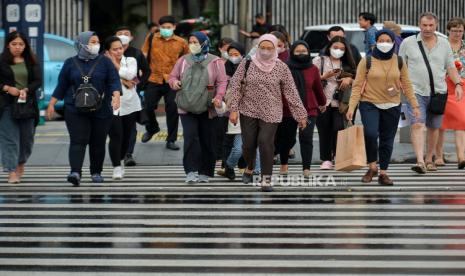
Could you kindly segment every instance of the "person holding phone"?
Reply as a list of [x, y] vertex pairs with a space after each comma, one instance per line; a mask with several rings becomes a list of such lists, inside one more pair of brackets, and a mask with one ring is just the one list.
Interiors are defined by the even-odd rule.
[[316, 125], [318, 130], [320, 145], [320, 158], [322, 161], [320, 168], [324, 170], [331, 170], [333, 167], [333, 160], [336, 152], [337, 132], [343, 129], [345, 124], [345, 118], [339, 111], [339, 103], [337, 97], [338, 93], [336, 93], [339, 89], [344, 90], [350, 88], [354, 79], [350, 77], [340, 77], [344, 71], [355, 77], [356, 67], [355, 62], [351, 50], [350, 45], [343, 37], [337, 36], [331, 39], [323, 55], [313, 58], [313, 64], [320, 69], [321, 78], [326, 98], [326, 111], [320, 112], [317, 118]]

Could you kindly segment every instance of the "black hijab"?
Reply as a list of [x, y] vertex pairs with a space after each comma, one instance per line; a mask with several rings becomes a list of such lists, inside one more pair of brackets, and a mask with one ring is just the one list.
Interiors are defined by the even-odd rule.
[[[310, 50], [309, 46], [306, 42], [302, 40], [297, 40], [299, 41], [294, 42], [290, 48], [290, 57], [287, 63], [289, 67], [301, 99], [305, 106], [306, 100], [306, 92], [305, 85], [306, 87], [305, 79], [304, 75], [302, 71], [309, 68], [313, 66], [313, 64], [310, 55]], [[302, 45], [307, 48], [308, 52], [308, 57], [302, 58], [302, 56], [300, 55], [295, 56], [294, 51], [298, 45]]]
[[[376, 46], [373, 50], [372, 55], [375, 58], [381, 60], [387, 60], [391, 59], [395, 51], [395, 47], [392, 48], [389, 52], [385, 53], [381, 52]], [[375, 36], [376, 40], [383, 34], [386, 34], [391, 37], [393, 45], [395, 42], [395, 35], [391, 30], [387, 29], [382, 29], [377, 32]]]
[[[233, 76], [238, 67], [240, 63], [236, 64], [233, 63], [229, 60], [227, 60], [225, 64], [225, 66], [226, 74], [231, 77]], [[234, 43], [231, 43], [227, 50], [228, 54], [230, 49], [235, 49], [240, 53], [242, 57], [245, 55], [245, 51], [243, 46], [240, 44], [236, 42], [232, 42]]]

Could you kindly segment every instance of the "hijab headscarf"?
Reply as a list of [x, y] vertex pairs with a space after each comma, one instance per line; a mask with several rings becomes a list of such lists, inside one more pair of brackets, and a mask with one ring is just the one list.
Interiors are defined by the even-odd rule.
[[89, 41], [91, 37], [96, 35], [95, 32], [90, 31], [86, 31], [81, 33], [76, 37], [75, 41], [74, 46], [77, 52], [78, 58], [81, 59], [86, 60], [90, 60], [94, 59], [99, 55], [97, 54], [92, 54], [89, 52], [88, 45]]
[[[382, 60], [387, 60], [391, 59], [395, 51], [395, 47], [392, 48], [389, 52], [385, 53], [382, 52], [375, 46], [374, 50], [373, 48], [372, 56], [377, 59]], [[395, 44], [395, 35], [391, 30], [387, 29], [382, 29], [377, 32], [375, 36], [376, 40], [377, 41], [380, 35], [386, 34], [392, 39], [392, 43]]]
[[[225, 64], [225, 66], [226, 74], [231, 77], [233, 76], [239, 65], [239, 62], [238, 64], [234, 64], [229, 60], [227, 60]], [[243, 46], [240, 44], [236, 42], [232, 42], [234, 43], [231, 43], [227, 50], [228, 54], [230, 49], [235, 49], [240, 53], [242, 57], [245, 55], [245, 51]]]
[[206, 59], [210, 49], [210, 41], [208, 37], [205, 33], [198, 31], [191, 33], [190, 37], [194, 36], [195, 37], [196, 37], [200, 44], [202, 48], [200, 53], [193, 55], [192, 54], [194, 62], [200, 62]]
[[276, 64], [278, 57], [278, 50], [277, 52], [278, 44], [278, 40], [274, 35], [270, 34], [265, 34], [260, 37], [258, 43], [259, 47], [262, 42], [267, 41], [271, 42], [274, 46], [274, 51], [273, 49], [272, 57], [269, 59], [264, 59], [261, 55], [261, 51], [263, 51], [259, 48], [258, 48], [256, 53], [252, 57], [252, 61], [261, 71], [266, 72], [268, 73], [272, 71]]
[[[310, 55], [310, 47], [306, 42], [302, 40], [298, 40], [291, 45], [290, 52], [290, 58], [287, 63], [289, 67], [291, 72], [298, 91], [301, 99], [303, 103], [306, 103], [306, 90], [305, 88], [306, 84], [304, 75], [302, 71], [309, 68], [313, 66], [313, 64]], [[294, 52], [297, 46], [302, 45], [307, 49], [308, 53], [308, 60], [301, 60], [300, 57], [295, 55]]]

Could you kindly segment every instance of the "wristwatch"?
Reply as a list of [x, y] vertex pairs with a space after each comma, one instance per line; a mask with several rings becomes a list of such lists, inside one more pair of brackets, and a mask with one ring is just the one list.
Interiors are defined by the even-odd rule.
[[454, 85], [457, 86], [459, 85], [463, 87], [463, 83], [461, 82], [459, 82]]

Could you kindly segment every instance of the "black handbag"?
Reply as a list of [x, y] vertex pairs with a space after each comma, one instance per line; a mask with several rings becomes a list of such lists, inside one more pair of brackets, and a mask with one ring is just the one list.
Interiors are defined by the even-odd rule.
[[421, 52], [428, 71], [430, 83], [431, 92], [430, 101], [428, 106], [428, 110], [433, 114], [438, 115], [443, 115], [445, 111], [448, 95], [448, 93], [443, 94], [437, 93], [435, 93], [433, 76], [432, 71], [423, 46], [421, 41], [417, 41]]
[[15, 97], [13, 102], [12, 105], [12, 110], [11, 117], [14, 119], [28, 119], [35, 118], [37, 114], [37, 110], [35, 105], [36, 105], [34, 101], [31, 97], [27, 97], [25, 103], [18, 103], [18, 97]]
[[137, 112], [137, 122], [138, 124], [143, 125], [147, 124], [149, 120], [147, 115], [145, 111], [146, 110], [141, 110]]

